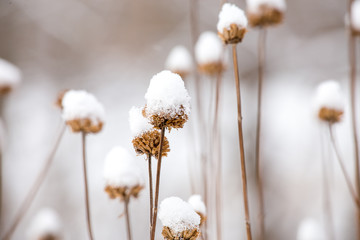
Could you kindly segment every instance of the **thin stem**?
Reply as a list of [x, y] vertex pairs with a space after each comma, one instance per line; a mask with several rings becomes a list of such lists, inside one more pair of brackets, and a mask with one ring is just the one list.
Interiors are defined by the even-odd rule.
[[259, 240], [264, 239], [265, 230], [264, 217], [265, 219], [264, 200], [263, 181], [261, 168], [260, 157], [260, 147], [261, 125], [262, 103], [262, 95], [263, 77], [265, 62], [266, 33], [266, 29], [262, 27], [259, 31], [258, 48], [258, 89], [257, 110], [257, 114], [256, 137], [256, 148], [255, 155], [256, 177], [258, 186], [259, 210]]
[[248, 198], [247, 181], [246, 171], [245, 158], [244, 148], [243, 133], [242, 123], [241, 106], [240, 83], [239, 77], [239, 73], [237, 59], [237, 55], [236, 44], [232, 45], [233, 58], [234, 70], [236, 87], [237, 99], [237, 107], [238, 113], [237, 111], [238, 126], [239, 144], [240, 150], [241, 170], [242, 174], [243, 196], [244, 204], [245, 218], [247, 237], [248, 240], [252, 240], [251, 229], [250, 218]]
[[216, 209], [217, 225], [216, 223], [217, 229], [217, 240], [221, 240], [222, 238], [222, 193], [221, 189], [222, 183], [222, 166], [221, 153], [221, 149], [220, 130], [218, 121], [219, 115], [219, 106], [221, 89], [222, 81], [222, 74], [220, 71], [217, 76], [216, 83], [215, 106], [214, 124], [213, 126], [214, 134], [213, 134], [214, 147], [217, 151], [216, 178], [215, 188], [216, 200]]
[[19, 210], [16, 215], [15, 219], [11, 225], [11, 226], [2, 239], [3, 240], [10, 240], [17, 227], [29, 209], [38, 192], [48, 173], [53, 162], [54, 157], [66, 128], [65, 123], [61, 128], [60, 132], [50, 153], [44, 164], [42, 169], [36, 179], [30, 190], [26, 196]]
[[126, 197], [124, 202], [125, 208], [126, 224], [127, 230], [128, 240], [132, 240], [131, 227], [130, 219], [129, 214], [130, 216], [128, 207], [129, 203], [129, 197]]
[[84, 132], [82, 132], [82, 144], [83, 162], [84, 181], [85, 190], [85, 194], [86, 210], [87, 224], [90, 240], [94, 240], [93, 236], [91, 222], [90, 206], [89, 201], [88, 182], [87, 176], [86, 157], [86, 133]]
[[151, 230], [153, 214], [153, 190], [152, 173], [152, 165], [151, 160], [152, 162], [152, 157], [150, 153], [148, 156], [148, 166], [149, 184], [149, 192], [150, 198], [149, 196], [150, 202], [150, 233], [151, 235]]
[[152, 224], [151, 231], [151, 240], [155, 240], [156, 224], [157, 219], [158, 203], [159, 192], [160, 180], [161, 164], [163, 148], [163, 144], [165, 132], [166, 127], [163, 126], [161, 129], [160, 147], [158, 159], [157, 168], [156, 179], [155, 198], [154, 207]]
[[329, 124], [329, 127], [330, 139], [334, 150], [339, 163], [343, 174], [345, 178], [347, 186], [348, 186], [350, 193], [358, 209], [359, 207], [360, 209], [360, 203], [350, 179], [349, 175], [345, 168], [344, 164], [337, 147], [333, 133], [332, 124]]
[[[3, 150], [4, 145], [2, 142], [0, 145], [0, 231], [2, 230], [1, 226], [2, 220], [2, 212], [3, 194], [3, 154], [4, 148]], [[5, 98], [4, 96], [0, 96], [0, 116], [2, 121], [4, 121], [4, 102]], [[4, 126], [0, 126], [5, 128], [5, 124], [2, 125]], [[0, 139], [0, 141], [3, 141], [5, 139]], [[5, 130], [4, 128], [3, 130]]]

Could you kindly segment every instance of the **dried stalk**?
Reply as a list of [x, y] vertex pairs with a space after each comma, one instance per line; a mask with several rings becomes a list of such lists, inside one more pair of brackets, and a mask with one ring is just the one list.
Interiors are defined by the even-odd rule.
[[152, 165], [151, 160], [152, 162], [152, 158], [151, 154], [148, 154], [148, 166], [149, 184], [149, 188], [150, 210], [150, 233], [151, 235], [151, 230], [153, 214], [153, 190], [152, 173]]
[[243, 131], [242, 124], [241, 105], [240, 84], [237, 57], [237, 53], [236, 44], [232, 44], [233, 59], [234, 71], [236, 87], [237, 99], [237, 112], [238, 126], [239, 144], [240, 150], [241, 170], [242, 174], [243, 196], [244, 203], [245, 219], [247, 236], [247, 240], [252, 240], [251, 227], [250, 220], [249, 205], [248, 201], [247, 178], [246, 174], [245, 155], [244, 150]]
[[90, 206], [89, 202], [88, 183], [87, 175], [86, 158], [86, 133], [84, 132], [82, 132], [82, 144], [83, 162], [83, 168], [84, 178], [85, 194], [86, 210], [87, 224], [90, 240], [94, 240], [93, 236], [91, 222]]
[[360, 208], [360, 204], [359, 199], [356, 194], [356, 192], [351, 182], [350, 177], [348, 173], [345, 168], [345, 166], [338, 150], [333, 133], [333, 131], [332, 124], [329, 124], [329, 127], [330, 139], [334, 150], [339, 163], [343, 174], [345, 178], [347, 186], [348, 186], [350, 193], [358, 209]]
[[[3, 154], [4, 148], [3, 150], [4, 144], [1, 141], [0, 145], [0, 231], [2, 230], [1, 226], [2, 218], [2, 212], [3, 194]], [[0, 116], [2, 120], [4, 115], [4, 113], [3, 115], [4, 103], [4, 96], [0, 96]], [[0, 141], [4, 140], [2, 139], [0, 139]]]
[[4, 240], [10, 240], [18, 225], [21, 221], [29, 209], [38, 192], [48, 173], [53, 162], [54, 157], [66, 128], [65, 124], [63, 124], [63, 125], [52, 149], [46, 161], [45, 162], [43, 167], [36, 179], [36, 180], [32, 186], [31, 190], [28, 193], [19, 210], [16, 215], [15, 219], [11, 225], [9, 229], [2, 238]]
[[131, 229], [130, 217], [129, 218], [129, 214], [130, 216], [128, 206], [129, 204], [129, 197], [126, 197], [124, 202], [125, 208], [126, 223], [127, 231], [128, 240], [132, 240]]
[[262, 103], [262, 95], [263, 77], [265, 62], [266, 33], [266, 29], [262, 27], [259, 31], [258, 48], [258, 89], [257, 114], [256, 137], [256, 148], [255, 155], [256, 177], [258, 186], [259, 210], [259, 240], [264, 239], [265, 230], [264, 217], [265, 219], [264, 200], [263, 181], [260, 160], [260, 145], [261, 125]]
[[163, 148], [163, 144], [164, 140], [165, 132], [166, 127], [163, 126], [161, 129], [160, 148], [158, 158], [157, 168], [156, 179], [155, 195], [155, 199], [154, 206], [152, 223], [151, 230], [151, 240], [155, 240], [156, 224], [157, 219], [158, 203], [159, 192], [160, 180], [161, 164]]

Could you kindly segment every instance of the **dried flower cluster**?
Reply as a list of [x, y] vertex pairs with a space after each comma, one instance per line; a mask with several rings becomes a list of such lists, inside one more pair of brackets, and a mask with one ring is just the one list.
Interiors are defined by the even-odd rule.
[[282, 22], [286, 5], [284, 0], [247, 0], [247, 13], [249, 24], [253, 27], [264, 27], [276, 25]]

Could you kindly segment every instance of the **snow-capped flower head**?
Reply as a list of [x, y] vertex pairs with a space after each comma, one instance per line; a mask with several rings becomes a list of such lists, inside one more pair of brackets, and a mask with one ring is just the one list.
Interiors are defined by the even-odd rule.
[[351, 9], [351, 25], [354, 33], [356, 34], [360, 34], [360, 0], [356, 0], [352, 2]]
[[204, 73], [210, 75], [216, 75], [221, 72], [225, 70], [226, 66], [226, 57], [227, 55], [222, 43], [218, 36], [214, 32], [206, 31], [201, 34], [195, 46], [195, 55], [198, 67], [199, 70]]
[[200, 195], [193, 195], [189, 198], [188, 202], [192, 207], [195, 211], [197, 213], [198, 213], [201, 219], [200, 225], [202, 225], [206, 220], [206, 207]]
[[112, 199], [116, 198], [120, 198], [120, 200], [125, 200], [132, 196], [137, 197], [140, 192], [144, 186], [144, 182], [141, 171], [135, 163], [135, 161], [128, 151], [122, 147], [118, 146], [112, 149], [107, 155], [105, 159], [104, 172], [104, 176], [106, 184], [105, 190]]
[[47, 239], [52, 240], [61, 240], [62, 224], [58, 215], [53, 209], [49, 208], [42, 208], [36, 215], [32, 221], [27, 232], [28, 239], [31, 240]]
[[0, 94], [4, 94], [8, 93], [12, 90], [20, 83], [21, 79], [21, 74], [22, 76], [20, 69], [11, 63], [5, 60], [0, 58]]
[[249, 23], [252, 27], [264, 27], [278, 24], [282, 22], [284, 13], [286, 9], [286, 5], [285, 0], [247, 0], [247, 12]]
[[[143, 109], [136, 107], [132, 107], [129, 112], [129, 119], [130, 129], [132, 133], [133, 137], [132, 143], [137, 154], [141, 155], [144, 154], [154, 156], [158, 158], [161, 134], [158, 129], [154, 129], [152, 125], [148, 122], [149, 120], [143, 116]], [[167, 156], [167, 153], [170, 151], [168, 139], [164, 136], [164, 139], [162, 151], [162, 156]]]
[[235, 5], [230, 3], [225, 3], [222, 8], [219, 14], [219, 19], [217, 25], [217, 30], [219, 36], [225, 44], [235, 44], [241, 42], [246, 32], [246, 28], [248, 23], [248, 21], [245, 15], [244, 11]]
[[318, 222], [313, 219], [309, 218], [302, 221], [298, 229], [297, 236], [296, 240], [325, 240], [325, 235], [322, 229], [318, 223]]
[[315, 110], [319, 118], [324, 121], [331, 123], [339, 122], [343, 116], [344, 110], [344, 100], [339, 83], [333, 80], [329, 80], [320, 84], [317, 89], [315, 98], [314, 102]]
[[165, 127], [171, 130], [171, 128], [182, 128], [184, 124], [187, 120], [190, 113], [190, 98], [182, 80], [180, 76], [167, 70], [165, 70], [153, 76], [151, 80], [145, 96], [146, 101], [145, 114], [149, 119], [151, 124], [158, 129]]
[[166, 60], [165, 64], [165, 68], [173, 72], [179, 74], [184, 80], [188, 74], [192, 71], [192, 67], [193, 63], [192, 62], [192, 58], [188, 50], [184, 46], [180, 45], [178, 45], [173, 48], [170, 52]]
[[103, 107], [101, 103], [91, 94], [85, 91], [81, 90], [70, 90], [64, 93], [62, 100], [62, 104], [63, 109], [62, 116], [64, 120], [71, 128], [73, 132], [79, 132], [81, 131], [87, 133], [95, 133], [99, 132], [102, 128], [104, 121], [105, 112]]
[[162, 235], [163, 235], [165, 239], [179, 239], [190, 240], [196, 239], [199, 235], [200, 216], [196, 213], [190, 204], [177, 197], [171, 197], [164, 199], [160, 205], [159, 215], [159, 219], [161, 220], [163, 227]]

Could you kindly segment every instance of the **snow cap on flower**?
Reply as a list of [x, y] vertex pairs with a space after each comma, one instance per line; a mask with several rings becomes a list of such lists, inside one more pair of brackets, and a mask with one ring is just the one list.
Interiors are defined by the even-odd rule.
[[36, 215], [31, 223], [27, 233], [28, 239], [30, 240], [49, 239], [56, 240], [60, 239], [61, 236], [62, 226], [60, 219], [58, 215], [53, 209], [49, 208], [42, 208]]
[[297, 236], [296, 240], [325, 240], [324, 233], [317, 221], [313, 220], [315, 219], [307, 218], [302, 221], [298, 229]]
[[160, 128], [164, 126], [170, 128], [182, 128], [184, 124], [187, 120], [190, 113], [190, 97], [185, 87], [184, 82], [179, 75], [167, 70], [165, 70], [155, 75], [150, 79], [150, 84], [145, 95], [146, 102], [145, 115], [149, 118], [152, 125], [157, 128]]
[[223, 40], [223, 42], [227, 44], [230, 43], [236, 43], [241, 42], [246, 32], [246, 28], [248, 23], [248, 21], [245, 15], [244, 11], [235, 5], [230, 3], [225, 3], [222, 8], [219, 14], [219, 19], [217, 25], [217, 29], [219, 37]]
[[11, 63], [5, 60], [0, 58], [0, 94], [5, 94], [9, 92], [20, 83], [21, 79], [21, 73], [20, 69]]
[[163, 200], [160, 205], [159, 218], [164, 226], [167, 227], [176, 234], [185, 231], [194, 229], [198, 229], [200, 222], [200, 216], [195, 212], [190, 204], [177, 197], [170, 197]]
[[169, 54], [165, 63], [165, 68], [173, 72], [178, 74], [183, 78], [184, 78], [191, 72], [192, 68], [192, 58], [189, 52], [184, 46], [180, 45], [178, 45], [173, 48]]
[[119, 187], [132, 188], [136, 186], [143, 185], [144, 182], [141, 171], [135, 163], [135, 161], [128, 151], [122, 147], [118, 146], [112, 149], [107, 155], [105, 160], [104, 173], [104, 177], [107, 185], [114, 187]]
[[200, 195], [194, 194], [196, 195], [192, 195], [189, 199], [188, 202], [197, 213], [202, 213], [200, 214], [206, 215], [206, 207]]
[[130, 110], [129, 113], [129, 119], [130, 129], [133, 136], [134, 137], [140, 136], [141, 135], [146, 132], [151, 131], [153, 128], [151, 124], [149, 123], [148, 119], [143, 116], [142, 112], [142, 108], [136, 107], [133, 106]]
[[314, 102], [315, 108], [320, 119], [326, 121], [333, 123], [340, 121], [344, 111], [344, 100], [339, 83], [333, 80], [329, 80], [320, 84], [317, 89], [315, 98]]
[[75, 132], [83, 131], [87, 133], [95, 133], [101, 130], [104, 122], [105, 111], [101, 103], [91, 94], [83, 90], [68, 90], [64, 95], [62, 99], [62, 104], [63, 110], [62, 117], [71, 128]]
[[352, 2], [351, 9], [351, 25], [354, 31], [355, 32], [359, 34], [360, 34], [360, 0], [356, 0]]
[[250, 25], [254, 27], [259, 26], [264, 26], [275, 25], [281, 23], [283, 19], [283, 14], [286, 9], [286, 5], [285, 0], [247, 0], [247, 13]]

